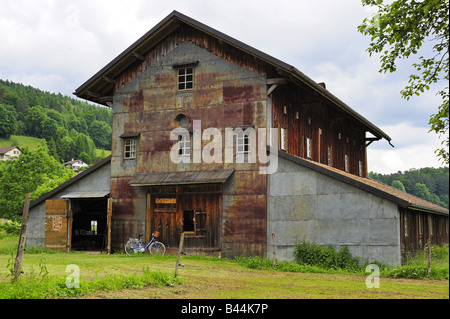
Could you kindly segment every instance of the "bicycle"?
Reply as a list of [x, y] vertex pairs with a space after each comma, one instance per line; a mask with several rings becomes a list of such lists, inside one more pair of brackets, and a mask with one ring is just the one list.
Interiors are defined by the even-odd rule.
[[150, 254], [155, 255], [164, 255], [166, 251], [166, 248], [164, 244], [160, 242], [155, 240], [155, 238], [159, 238], [160, 233], [157, 231], [152, 234], [152, 238], [148, 244], [144, 246], [141, 238], [141, 234], [138, 235], [139, 239], [133, 238], [129, 238], [128, 242], [125, 245], [125, 253], [128, 255], [139, 253], [143, 253], [147, 249]]

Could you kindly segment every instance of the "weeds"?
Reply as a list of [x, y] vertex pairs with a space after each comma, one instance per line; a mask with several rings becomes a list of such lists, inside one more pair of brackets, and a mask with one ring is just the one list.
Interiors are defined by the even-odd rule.
[[[67, 286], [66, 277], [50, 275], [45, 264], [45, 259], [41, 259], [39, 264], [40, 270], [38, 274], [34, 272], [20, 276], [17, 280], [13, 280], [12, 274], [9, 282], [0, 282], [0, 299], [48, 299], [67, 298], [79, 296], [100, 291], [106, 291], [128, 289], [138, 289], [150, 286], [172, 286], [183, 283], [180, 279], [158, 270], [152, 272], [149, 267], [144, 267], [142, 275], [134, 273], [125, 274], [109, 274], [103, 277], [96, 276], [94, 280], [86, 281], [80, 278], [79, 283], [79, 288], [71, 288]], [[9, 261], [8, 266], [12, 266]]]
[[[339, 273], [364, 275], [367, 264], [364, 264], [350, 254], [348, 247], [344, 246], [337, 252], [332, 246], [322, 247], [312, 243], [301, 242], [296, 247], [294, 252], [295, 262], [277, 261], [274, 268], [272, 260], [259, 257], [235, 257], [236, 262], [245, 268], [272, 270], [289, 272], [312, 273]], [[431, 255], [432, 261], [432, 266], [431, 271], [428, 275], [427, 257], [425, 252], [420, 251], [408, 256], [404, 266], [400, 267], [391, 267], [379, 262], [371, 262], [379, 267], [381, 276], [396, 278], [427, 279], [442, 279], [449, 280], [449, 248], [445, 247], [433, 246]]]

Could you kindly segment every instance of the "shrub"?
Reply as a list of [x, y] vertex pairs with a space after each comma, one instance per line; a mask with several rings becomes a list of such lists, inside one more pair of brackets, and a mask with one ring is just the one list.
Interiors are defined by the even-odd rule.
[[317, 266], [330, 269], [359, 269], [359, 259], [352, 256], [347, 246], [342, 246], [338, 252], [336, 252], [335, 248], [330, 245], [325, 247], [316, 245], [315, 243], [299, 242], [294, 249], [294, 258], [297, 263], [303, 265], [308, 265]]
[[12, 235], [19, 235], [20, 233], [21, 228], [21, 224], [13, 221], [7, 220], [6, 223], [1, 223], [0, 221], [0, 232], [1, 234]]

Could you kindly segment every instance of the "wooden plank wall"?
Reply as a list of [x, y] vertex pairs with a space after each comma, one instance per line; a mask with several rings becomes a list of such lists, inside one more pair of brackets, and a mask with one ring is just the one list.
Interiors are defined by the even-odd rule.
[[431, 214], [403, 208], [400, 208], [400, 237], [402, 253], [403, 258], [407, 252], [413, 252], [417, 250], [424, 250], [430, 233], [430, 227], [428, 218], [431, 217], [431, 245], [449, 245], [449, 217], [443, 215]]
[[[183, 231], [183, 210], [197, 210], [196, 222], [202, 222], [201, 231], [185, 234], [184, 247], [185, 251], [192, 251], [209, 252], [220, 251], [220, 233], [221, 229], [220, 224], [222, 204], [222, 193], [221, 184], [206, 184], [202, 185], [191, 185], [169, 186], [149, 187], [150, 202], [149, 225], [151, 232], [158, 231], [162, 234], [159, 239], [169, 248], [174, 248], [178, 247], [180, 236]], [[170, 199], [165, 203], [161, 203], [163, 198]]]
[[311, 160], [324, 164], [328, 164], [328, 147], [331, 147], [331, 166], [343, 170], [345, 169], [345, 153], [349, 160], [348, 171], [355, 175], [359, 175], [359, 160], [362, 164], [362, 174], [366, 176], [365, 133], [364, 129], [343, 113], [334, 108], [325, 100], [317, 96], [311, 91], [305, 88], [303, 89], [293, 84], [285, 84], [276, 88], [272, 95], [272, 101], [273, 127], [287, 129], [287, 152], [293, 155], [306, 158], [306, 139], [310, 138], [312, 142], [312, 153]]

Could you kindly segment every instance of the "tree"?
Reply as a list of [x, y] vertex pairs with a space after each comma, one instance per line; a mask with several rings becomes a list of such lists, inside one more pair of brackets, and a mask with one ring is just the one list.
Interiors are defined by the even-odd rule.
[[400, 180], [394, 180], [392, 183], [392, 187], [393, 187], [400, 190], [404, 192], [406, 192], [405, 188], [403, 184]]
[[44, 121], [47, 117], [44, 110], [40, 105], [30, 108], [28, 114], [26, 118], [27, 122], [26, 121], [27, 129], [28, 133], [32, 136], [37, 137], [41, 137], [42, 132], [44, 126], [43, 125]]
[[47, 141], [57, 138], [58, 124], [54, 119], [47, 117], [46, 117], [42, 123], [42, 130], [41, 137], [45, 139]]
[[438, 112], [430, 117], [429, 123], [431, 127], [430, 132], [433, 131], [441, 137], [445, 137], [442, 142], [443, 148], [436, 150], [436, 154], [444, 163], [449, 164], [449, 139], [448, 135], [449, 123], [449, 92], [448, 88], [449, 74], [449, 0], [396, 0], [389, 4], [384, 4], [382, 0], [362, 0], [363, 6], [376, 6], [378, 10], [377, 14], [365, 19], [358, 29], [362, 34], [371, 36], [371, 42], [367, 50], [371, 56], [374, 53], [381, 53], [380, 61], [381, 65], [380, 72], [396, 72], [396, 60], [417, 55], [422, 46], [429, 43], [433, 45], [431, 53], [427, 56], [420, 56], [417, 63], [411, 63], [417, 72], [410, 75], [408, 85], [401, 91], [402, 97], [408, 100], [414, 95], [418, 96], [426, 90], [430, 90], [432, 83], [441, 86], [437, 93], [442, 99], [442, 103], [438, 108]]
[[93, 140], [95, 144], [98, 148], [106, 149], [110, 150], [111, 148], [111, 137], [112, 131], [111, 126], [107, 123], [103, 121], [97, 121], [97, 120], [92, 122], [90, 126], [88, 131], [89, 135]]
[[63, 183], [75, 175], [73, 170], [65, 168], [46, 152], [44, 148], [40, 147], [35, 151], [31, 151], [26, 148], [22, 149], [22, 153], [17, 160], [11, 160], [4, 163], [0, 166], [0, 204], [0, 217], [5, 217], [9, 219], [17, 219], [16, 213], [23, 207], [25, 194], [30, 193], [33, 200], [38, 198], [46, 192]]
[[0, 137], [3, 137], [8, 138], [17, 131], [17, 123], [16, 118], [15, 118], [13, 113], [4, 105], [0, 104]]

